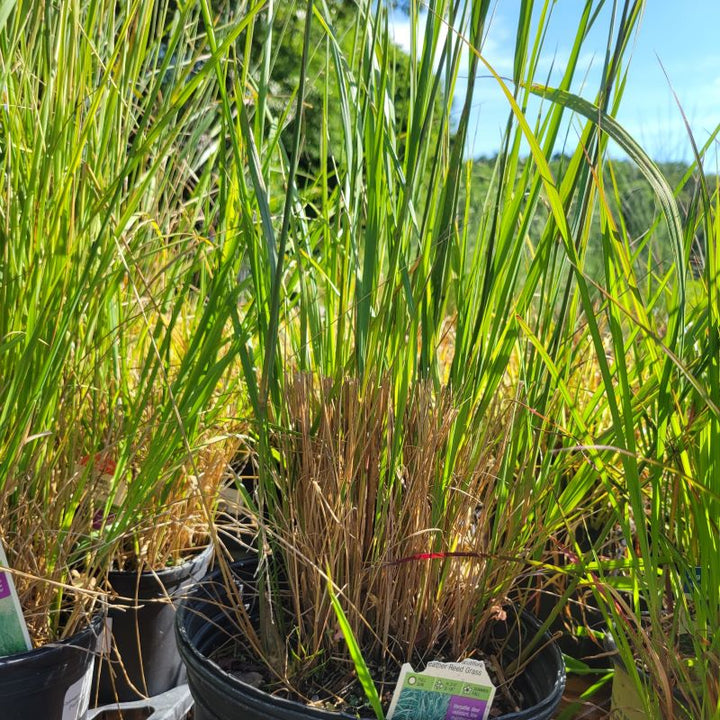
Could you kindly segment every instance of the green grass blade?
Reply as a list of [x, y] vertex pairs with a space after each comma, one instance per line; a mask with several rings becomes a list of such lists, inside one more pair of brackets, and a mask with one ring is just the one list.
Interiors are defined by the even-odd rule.
[[[685, 305], [686, 283], [686, 260], [681, 217], [677, 202], [671, 188], [657, 166], [632, 136], [610, 115], [591, 102], [575, 94], [564, 90], [533, 84], [529, 88], [532, 93], [550, 100], [578, 113], [594, 123], [618, 144], [638, 166], [652, 187], [661, 204], [667, 223], [676, 259], [679, 288], [678, 312], [682, 313]], [[674, 324], [679, 328], [683, 322], [680, 315]]]
[[349, 622], [335, 593], [332, 580], [328, 574], [328, 591], [334, 612], [346, 642], [360, 682], [370, 703], [374, 710], [378, 720], [384, 720], [384, 715], [379, 696], [371, 675], [362, 653]]

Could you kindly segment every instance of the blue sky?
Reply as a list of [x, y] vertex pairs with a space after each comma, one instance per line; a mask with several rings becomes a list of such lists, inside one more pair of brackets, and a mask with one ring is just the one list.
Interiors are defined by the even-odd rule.
[[[647, 0], [642, 22], [631, 49], [632, 55], [627, 87], [617, 118], [655, 160], [689, 160], [691, 153], [683, 121], [662, 68], [662, 62], [700, 146], [720, 120], [720, 0]], [[474, 156], [497, 152], [501, 130], [505, 123], [508, 107], [493, 79], [481, 79], [476, 88], [476, 98], [469, 152]], [[520, 0], [495, 0], [492, 24], [482, 53], [502, 76], [511, 74], [515, 29]], [[583, 4], [580, 0], [556, 0], [541, 66], [549, 70], [552, 64], [560, 68], [568, 56]], [[587, 72], [585, 88], [577, 85], [574, 89], [590, 99], [594, 97], [601, 68], [612, 2], [607, 2], [596, 31], [589, 37], [580, 63]], [[409, 25], [406, 18], [394, 16], [392, 24], [396, 40], [402, 46], [409, 47]], [[569, 143], [578, 135], [571, 126]], [[620, 150], [611, 150], [611, 155], [620, 156]]]

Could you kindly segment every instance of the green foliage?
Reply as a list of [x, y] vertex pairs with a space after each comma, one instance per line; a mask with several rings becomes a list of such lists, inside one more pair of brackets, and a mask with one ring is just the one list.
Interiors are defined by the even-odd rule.
[[[250, 75], [260, 86], [257, 90], [259, 103], [258, 112], [265, 113], [266, 132], [275, 132], [274, 122], [280, 121], [280, 140], [289, 148], [298, 117], [291, 104], [298, 86], [303, 48], [303, 27], [306, 9], [295, 2], [269, 4], [261, 14], [253, 32], [249, 55]], [[334, 183], [337, 165], [345, 163], [340, 94], [334, 78], [335, 68], [329, 60], [329, 40], [321, 23], [315, 21], [311, 28], [307, 69], [307, 88], [303, 105], [304, 127], [300, 156], [298, 160], [299, 174], [298, 181], [302, 186], [313, 185], [322, 172]], [[329, 0], [323, 7], [324, 22], [338, 48], [350, 63], [364, 51], [358, 29], [362, 20], [360, 7], [357, 3], [340, 0]], [[399, 49], [391, 47], [389, 75], [392, 79], [392, 86], [389, 90], [392, 100], [395, 130], [401, 145], [408, 128], [410, 93], [410, 58]], [[438, 109], [443, 99], [437, 96]], [[327, 154], [321, 149], [327, 145]]]
[[[101, 575], [111, 564], [173, 561], [194, 532], [213, 533], [214, 486], [224, 465], [205, 456], [242, 425], [260, 457], [259, 481], [252, 502], [263, 579], [272, 579], [268, 558], [282, 558], [294, 579], [317, 571], [300, 548], [321, 549], [340, 592], [328, 592], [326, 577], [308, 609], [300, 581], [289, 607], [272, 582], [261, 583], [262, 632], [247, 625], [248, 642], [290, 676], [328, 648], [356, 666], [371, 693], [363, 638], [404, 655], [483, 637], [480, 626], [529, 574], [558, 572], [573, 587], [590, 588], [614, 630], [620, 651], [631, 670], [638, 658], [651, 677], [647, 686], [633, 673], [649, 715], [671, 714], [675, 688], [693, 718], [718, 717], [719, 638], [720, 382], [720, 206], [717, 177], [702, 173], [704, 146], [691, 167], [656, 165], [616, 121], [642, 1], [584, 1], [564, 72], [555, 89], [536, 85], [554, 2], [523, 0], [512, 44], [512, 80], [489, 66], [481, 49], [494, 4], [485, 0], [408, 2], [414, 56], [405, 57], [390, 40], [386, 7], [372, 3], [202, 0], [198, 3], [35, 2], [0, 2], [0, 161], [5, 179], [0, 199], [0, 528], [12, 561], [37, 579], [20, 586], [42, 639], [59, 636], [71, 586]], [[479, 70], [492, 76], [507, 99], [508, 119], [498, 156], [474, 162], [463, 159]], [[582, 98], [570, 93], [588, 37], [598, 30], [607, 38], [602, 80]], [[576, 148], [561, 142], [567, 115], [582, 124]], [[610, 160], [608, 138], [621, 145], [632, 160]], [[302, 639], [303, 652], [288, 653], [284, 631]], [[545, 99], [534, 119], [524, 111], [537, 93]], [[341, 625], [344, 647], [326, 632], [333, 619]], [[108, 452], [115, 463], [111, 479], [98, 472]], [[432, 564], [399, 563], [403, 555], [431, 557]], [[406, 578], [401, 597], [382, 578]], [[389, 611], [367, 587], [390, 592]], [[468, 74], [455, 114], [448, 104]], [[694, 660], [679, 651], [689, 634]]]
[[174, 9], [165, 3], [70, 2], [16, 4], [0, 30], [0, 83], [5, 99], [0, 115], [0, 160], [6, 180], [0, 193], [0, 464], [0, 526], [11, 564], [30, 575], [18, 583], [38, 641], [70, 632], [83, 614], [59, 612], [79, 594], [92, 604], [96, 595], [70, 590], [115, 565], [165, 564], [182, 554], [204, 511], [196, 487], [204, 484], [196, 463], [217, 413], [228, 411], [217, 399], [218, 386], [232, 387], [228, 364], [236, 357], [235, 340], [225, 334], [229, 316], [237, 301], [236, 270], [221, 246], [210, 241], [213, 170], [220, 116], [205, 110], [215, 105], [218, 91], [195, 8]]
[[[607, 192], [606, 198], [607, 208], [617, 224], [622, 226], [630, 244], [634, 263], [645, 268], [643, 275], [647, 281], [656, 286], [657, 278], [665, 274], [673, 262], [673, 251], [667, 225], [663, 220], [658, 199], [643, 174], [631, 160], [606, 160], [603, 176]], [[472, 195], [469, 199], [468, 234], [474, 238], [479, 233], [484, 204], [478, 201], [492, 196], [497, 187], [492, 186], [493, 171], [498, 158], [479, 158], [472, 162]], [[679, 163], [658, 163], [659, 171], [675, 191], [675, 196], [682, 219], [683, 226], [687, 226], [689, 218], [697, 201], [698, 180], [691, 176], [689, 181], [684, 180], [690, 166]], [[595, 212], [592, 217], [585, 268], [585, 273], [594, 282], [601, 281], [603, 273], [601, 257], [602, 233], [600, 215]], [[549, 213], [546, 199], [541, 194], [541, 200], [531, 221], [527, 234], [527, 241], [534, 246], [548, 221]], [[699, 227], [691, 244], [690, 257], [693, 278], [701, 273], [704, 262], [702, 249], [704, 229]], [[554, 177], [563, 177], [571, 161], [569, 157], [557, 153], [549, 164]], [[522, 160], [517, 168], [520, 175], [528, 160]]]

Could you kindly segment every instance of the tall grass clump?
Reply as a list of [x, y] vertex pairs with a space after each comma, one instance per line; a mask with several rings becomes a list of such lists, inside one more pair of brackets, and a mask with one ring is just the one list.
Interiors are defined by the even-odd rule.
[[[582, 526], [584, 509], [602, 507], [612, 489], [583, 469], [608, 418], [601, 387], [605, 366], [588, 363], [598, 373], [582, 378], [587, 352], [605, 339], [606, 324], [598, 322], [597, 294], [584, 274], [592, 216], [600, 199], [597, 180], [608, 142], [592, 118], [586, 119], [577, 148], [563, 146], [563, 118], [579, 109], [544, 101], [532, 122], [526, 113], [539, 75], [552, 3], [522, 2], [517, 27], [512, 78], [501, 78], [487, 62], [482, 49], [492, 10], [490, 2], [409, 2], [412, 48], [406, 65], [390, 39], [385, 8], [359, 2], [354, 24], [335, 27], [331, 3], [311, 0], [278, 10], [269, 5], [258, 17], [266, 45], [254, 56], [252, 24], [242, 48], [231, 48], [231, 65], [215, 65], [231, 147], [224, 149], [225, 211], [240, 220], [253, 301], [234, 318], [259, 454], [259, 486], [245, 498], [255, 519], [260, 562], [258, 586], [259, 628], [242, 620], [243, 631], [281, 680], [293, 688], [299, 665], [306, 680], [309, 667], [297, 659], [299, 648], [323, 662], [330, 650], [350, 661], [340, 636], [328, 640], [334, 599], [371, 656], [391, 643], [390, 616], [407, 625], [397, 657], [427, 656], [441, 639], [436, 632], [419, 632], [425, 599], [442, 596], [446, 608], [460, 602], [452, 582], [471, 586], [483, 574], [490, 580], [473, 598], [472, 618], [488, 618], [509, 597], [515, 582], [538, 570], [554, 535]], [[606, 21], [607, 51], [595, 101], [606, 111], [622, 96], [627, 50], [643, 4], [586, 2], [578, 13], [578, 28], [558, 92], [573, 89], [588, 32]], [[465, 158], [470, 117], [480, 74], [491, 74], [508, 99], [508, 122], [488, 193], [473, 193], [471, 165]], [[285, 37], [275, 22], [304, 37], [295, 95], [283, 106], [269, 102], [273, 65]], [[459, 623], [437, 629], [460, 656], [477, 638], [477, 625]], [[304, 141], [320, 131], [316, 174], [299, 176]], [[548, 159], [562, 150], [571, 158], [561, 178], [552, 174]], [[309, 87], [320, 101], [312, 128], [303, 120]], [[277, 574], [289, 573], [290, 595], [277, 594]], [[206, 1], [202, 8], [208, 30], [220, 21]], [[411, 592], [393, 593], [390, 578], [397, 575]], [[316, 611], [306, 614], [306, 596], [314, 597]], [[540, 230], [534, 219], [549, 206]], [[369, 637], [384, 617], [380, 637]], [[509, 412], [498, 425], [498, 406]], [[468, 79], [458, 100], [460, 75]], [[477, 544], [497, 540], [481, 553]], [[420, 406], [429, 426], [418, 423]], [[532, 157], [521, 160], [526, 144]]]
[[61, 610], [74, 606], [76, 589], [99, 588], [106, 567], [162, 566], [176, 560], [207, 531], [208, 504], [220, 479], [221, 455], [231, 452], [225, 419], [237, 415], [229, 396], [234, 381], [228, 367], [236, 352], [225, 328], [239, 292], [224, 239], [212, 235], [220, 120], [216, 110], [219, 91], [213, 69], [219, 55], [208, 52], [198, 8], [167, 2], [150, 3], [22, 2], [4, 4], [0, 32], [2, 107], [0, 111], [0, 159], [5, 180], [0, 196], [0, 393], [0, 530], [36, 642], [73, 632]]
[[[717, 189], [708, 182], [698, 158], [692, 177], [696, 183], [696, 203], [682, 226], [685, 264], [677, 263], [669, 273], [685, 274], [687, 293], [677, 304], [676, 314], [683, 319], [676, 335], [672, 335], [672, 316], [668, 322], [632, 322], [642, 340], [652, 347], [654, 355], [637, 353], [628, 373], [637, 390], [637, 399], [627, 396], [622, 406], [635, 422], [639, 474], [629, 484], [617, 508], [627, 545], [627, 562], [632, 568], [628, 586], [633, 595], [614, 599], [611, 609], [624, 647], [623, 658], [633, 672], [647, 711], [665, 717], [716, 717], [720, 710], [717, 685], [718, 659], [716, 635], [711, 629], [718, 621], [715, 560], [717, 536], [714, 444], [718, 409], [716, 399], [717, 295], [716, 291]], [[678, 291], [679, 279], [665, 277], [666, 295]], [[635, 676], [633, 658], [649, 676]]]
[[[556, 3], [521, 0], [512, 46], [512, 72], [502, 77], [484, 54], [494, 6], [489, 0], [409, 1], [410, 54], [394, 46], [384, 4], [330, 0], [154, 2], [7, 2], [0, 8], [0, 221], [0, 530], [36, 642], [67, 635], [96, 601], [106, 569], [161, 567], [216, 536], [213, 505], [241, 436], [248, 436], [259, 469], [255, 487], [240, 487], [258, 553], [256, 625], [238, 602], [238, 627], [276, 680], [301, 696], [333, 682], [321, 674], [329, 659], [339, 659], [336, 695], [361, 654], [381, 682], [393, 681], [400, 661], [471, 654], [529, 586], [562, 588], [548, 627], [574, 591], [592, 592], [650, 716], [717, 717], [718, 535], [718, 187], [702, 167], [713, 135], [675, 188], [615, 119], [630, 69], [628, 55], [644, 9], [641, 0], [588, 0], [578, 5], [568, 60], [544, 75]], [[492, 83], [507, 99], [507, 120], [490, 178], [480, 185], [466, 154], [481, 83]], [[629, 224], [622, 176], [608, 156], [609, 143], [620, 145], [657, 201], [656, 212]], [[582, 57], [599, 30], [605, 38], [597, 87], [581, 86]], [[525, 658], [504, 670], [510, 682]]]

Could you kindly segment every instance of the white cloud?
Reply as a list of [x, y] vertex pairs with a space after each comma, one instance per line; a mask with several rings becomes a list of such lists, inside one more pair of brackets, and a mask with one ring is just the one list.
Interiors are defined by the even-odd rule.
[[404, 14], [394, 13], [389, 20], [389, 31], [391, 40], [397, 45], [406, 53], [410, 54], [412, 36], [410, 18]]
[[[494, 16], [487, 31], [481, 51], [483, 56], [500, 75], [506, 75], [512, 73], [514, 60], [512, 54], [508, 54], [507, 47], [512, 48], [513, 39], [502, 18]], [[390, 38], [406, 53], [410, 54], [413, 28], [409, 17], [401, 13], [393, 13], [389, 19]], [[416, 46], [418, 55], [422, 54], [423, 45], [427, 22], [427, 11], [419, 14], [415, 29]], [[446, 41], [449, 29], [444, 22], [440, 27], [437, 47], [441, 49]], [[466, 44], [462, 51], [461, 62], [461, 68], [468, 68], [470, 52]], [[463, 33], [462, 29], [456, 28], [452, 31], [459, 35]], [[436, 56], [435, 63], [436, 70], [440, 59]]]

